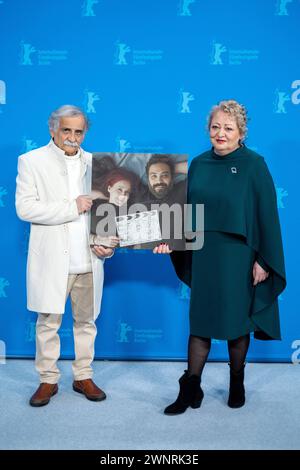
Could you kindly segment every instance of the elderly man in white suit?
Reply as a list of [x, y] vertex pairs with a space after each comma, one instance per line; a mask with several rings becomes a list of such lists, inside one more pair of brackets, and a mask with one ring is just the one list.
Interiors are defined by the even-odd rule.
[[95, 320], [99, 314], [102, 294], [103, 278], [103, 258], [112, 256], [113, 248], [101, 246], [90, 249], [89, 238], [89, 212], [93, 201], [89, 195], [91, 190], [91, 168], [92, 156], [81, 148], [88, 126], [87, 117], [78, 107], [65, 105], [53, 112], [49, 119], [49, 130], [52, 138], [47, 145], [19, 156], [16, 197], [16, 210], [20, 219], [31, 223], [27, 268], [27, 308], [38, 313], [36, 328], [36, 368], [40, 376], [40, 385], [30, 400], [31, 406], [42, 406], [48, 404], [51, 397], [57, 393], [60, 374], [57, 364], [60, 354], [60, 342], [58, 331], [61, 324], [67, 298], [71, 297], [75, 351], [75, 359], [72, 365], [74, 378], [73, 389], [91, 400], [98, 401], [105, 399], [106, 395], [92, 380], [93, 371], [91, 365], [94, 358], [94, 345], [96, 334]]

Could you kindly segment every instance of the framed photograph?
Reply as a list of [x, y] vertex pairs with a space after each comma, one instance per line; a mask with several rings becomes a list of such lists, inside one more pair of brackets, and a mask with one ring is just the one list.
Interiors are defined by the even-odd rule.
[[185, 250], [184, 227], [184, 218], [187, 193], [187, 175], [188, 167], [186, 154], [117, 153], [94, 153], [92, 163], [92, 194], [93, 204], [91, 212], [91, 244], [124, 247], [139, 249], [152, 249], [160, 243], [167, 243], [172, 250]]

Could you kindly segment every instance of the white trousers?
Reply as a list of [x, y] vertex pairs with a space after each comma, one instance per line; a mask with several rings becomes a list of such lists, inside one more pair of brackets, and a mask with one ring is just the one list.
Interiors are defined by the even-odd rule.
[[[73, 323], [73, 329], [75, 352], [75, 359], [72, 364], [73, 375], [75, 380], [81, 380], [92, 378], [93, 372], [91, 365], [94, 358], [94, 346], [97, 330], [93, 316], [93, 277], [92, 273], [84, 273], [86, 274], [69, 275], [66, 296], [66, 301], [70, 294], [72, 307]], [[62, 320], [63, 314], [50, 314], [39, 313], [36, 327], [36, 368], [40, 376], [40, 383], [44, 382], [52, 384], [56, 384], [60, 377], [60, 372], [57, 366], [57, 362], [60, 356], [60, 339], [58, 333]]]

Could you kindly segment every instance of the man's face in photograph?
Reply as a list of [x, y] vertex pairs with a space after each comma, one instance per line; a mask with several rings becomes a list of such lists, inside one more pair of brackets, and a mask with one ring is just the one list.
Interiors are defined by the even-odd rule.
[[161, 199], [165, 197], [173, 186], [173, 180], [171, 170], [168, 164], [164, 163], [154, 163], [149, 167], [148, 176], [148, 184], [150, 192], [158, 199]]

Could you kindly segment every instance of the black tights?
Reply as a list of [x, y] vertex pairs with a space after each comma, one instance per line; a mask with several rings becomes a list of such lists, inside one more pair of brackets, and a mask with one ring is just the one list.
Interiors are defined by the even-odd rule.
[[[189, 375], [196, 375], [201, 377], [201, 375], [209, 354], [211, 346], [211, 339], [192, 335], [190, 335], [188, 346], [188, 371]], [[230, 363], [233, 370], [238, 371], [242, 368], [245, 362], [250, 342], [250, 335], [247, 334], [236, 339], [227, 341]]]

